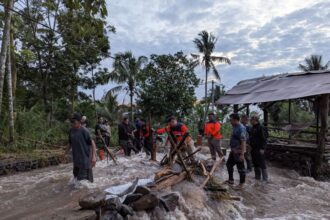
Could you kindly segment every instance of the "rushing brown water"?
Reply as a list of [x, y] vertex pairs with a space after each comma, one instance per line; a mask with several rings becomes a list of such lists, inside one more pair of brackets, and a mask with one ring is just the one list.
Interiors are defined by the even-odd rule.
[[[208, 198], [203, 191], [198, 189], [194, 183], [183, 182], [174, 187], [172, 191], [178, 191], [181, 195], [179, 207], [172, 213], [163, 213], [159, 208], [151, 213], [140, 212], [129, 219], [192, 219], [196, 220], [217, 219], [318, 219], [330, 219], [330, 182], [317, 182], [311, 178], [299, 176], [296, 172], [288, 170], [269, 167], [270, 182], [266, 184], [254, 181], [252, 173], [247, 175], [247, 183], [244, 189], [239, 191], [229, 189], [231, 194], [242, 197], [242, 201], [226, 201], [216, 202]], [[0, 177], [0, 219], [94, 219], [94, 211], [79, 211], [78, 201], [80, 197], [92, 191], [99, 189], [103, 190], [110, 186], [132, 182], [136, 177], [143, 178], [151, 177], [159, 167], [156, 163], [150, 162], [141, 155], [136, 155], [131, 158], [119, 158], [120, 163], [116, 166], [111, 162], [107, 163], [106, 161], [98, 162], [94, 172], [94, 183], [75, 183], [72, 178], [72, 164], [67, 164], [8, 176]], [[226, 180], [227, 176], [225, 167], [221, 167], [216, 174], [219, 179]]]

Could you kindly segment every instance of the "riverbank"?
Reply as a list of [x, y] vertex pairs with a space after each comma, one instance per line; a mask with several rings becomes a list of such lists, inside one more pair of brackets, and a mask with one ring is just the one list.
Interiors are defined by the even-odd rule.
[[65, 154], [65, 147], [58, 147], [56, 148], [38, 149], [34, 149], [16, 152], [6, 151], [0, 153], [0, 176], [3, 175], [13, 174], [19, 172], [30, 171], [36, 169], [44, 168], [49, 166], [53, 166], [69, 162], [69, 158]]

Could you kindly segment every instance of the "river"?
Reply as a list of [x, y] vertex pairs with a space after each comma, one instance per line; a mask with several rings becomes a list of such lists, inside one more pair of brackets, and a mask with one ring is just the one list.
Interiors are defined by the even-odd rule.
[[[192, 219], [196, 220], [217, 219], [311, 219], [319, 220], [324, 219], [330, 219], [330, 182], [317, 182], [313, 178], [299, 176], [295, 171], [277, 168], [270, 165], [269, 170], [270, 181], [266, 184], [254, 181], [252, 173], [248, 174], [246, 186], [240, 191], [229, 189], [232, 195], [241, 197], [242, 201], [226, 201], [216, 202], [208, 198], [203, 191], [198, 189], [194, 183], [184, 182], [173, 187], [172, 191], [178, 191], [181, 195], [178, 208], [172, 213], [162, 213], [158, 210], [151, 213], [138, 213], [129, 219]], [[153, 173], [159, 169], [159, 165], [144, 158], [141, 153], [130, 158], [120, 157], [118, 166], [106, 161], [99, 161], [94, 169], [94, 183], [81, 182], [75, 183], [72, 177], [72, 164], [65, 164], [13, 175], [0, 177], [0, 219], [10, 219], [15, 220], [24, 219], [93, 219], [93, 211], [79, 211], [78, 201], [80, 197], [93, 191], [102, 190], [110, 186], [132, 182], [136, 177], [143, 178], [152, 177]], [[216, 172], [216, 176], [224, 181], [228, 177], [224, 166]]]

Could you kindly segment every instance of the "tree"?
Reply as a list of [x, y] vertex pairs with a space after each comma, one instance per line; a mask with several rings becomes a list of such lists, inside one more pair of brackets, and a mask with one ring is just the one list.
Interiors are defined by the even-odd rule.
[[109, 75], [109, 79], [117, 83], [121, 84], [125, 83], [128, 84], [124, 87], [122, 86], [114, 87], [113, 91], [124, 89], [129, 93], [130, 98], [131, 116], [131, 120], [134, 121], [133, 110], [133, 98], [137, 91], [137, 84], [139, 81], [139, 77], [141, 74], [143, 67], [147, 61], [147, 57], [143, 56], [136, 58], [133, 55], [130, 51], [123, 53], [119, 53], [115, 54], [115, 58], [113, 64], [113, 71]]
[[[220, 79], [220, 75], [216, 67], [217, 63], [222, 63], [231, 64], [230, 59], [226, 57], [211, 55], [214, 51], [216, 42], [217, 42], [217, 38], [213, 35], [212, 34], [207, 32], [208, 31], [203, 31], [198, 34], [199, 38], [195, 38], [193, 42], [194, 42], [196, 47], [201, 54], [192, 54], [193, 57], [200, 60], [201, 65], [205, 68], [205, 100], [207, 100], [208, 91], [207, 87], [209, 71], [212, 70], [212, 71], [214, 75], [217, 79]], [[206, 105], [204, 117], [204, 122], [206, 117], [207, 111], [207, 106], [209, 105]]]
[[195, 75], [193, 62], [186, 57], [181, 51], [173, 55], [151, 55], [150, 61], [143, 73], [140, 88], [140, 96], [137, 101], [138, 105], [141, 107], [145, 114], [151, 114], [160, 117], [172, 114], [181, 115], [188, 114], [196, 101], [195, 90], [199, 83], [199, 79]]
[[11, 46], [9, 46], [7, 52], [7, 83], [8, 99], [8, 103], [9, 121], [9, 141], [10, 143], [14, 142], [14, 110], [13, 91], [12, 74], [11, 55]]
[[3, 32], [2, 42], [0, 56], [0, 116], [1, 114], [1, 110], [3, 94], [3, 89], [5, 72], [5, 68], [8, 48], [10, 43], [10, 37], [11, 19], [12, 13], [11, 9], [13, 8], [14, 2], [13, 0], [8, 0], [7, 3], [5, 7], [5, 22]]
[[41, 1], [37, 1], [25, 0], [25, 7], [20, 10], [23, 21], [18, 28], [18, 39], [22, 45], [21, 49], [31, 54], [32, 60], [20, 60], [19, 67], [21, 83], [24, 82], [23, 88], [27, 89], [26, 85], [28, 82], [29, 88], [29, 98], [39, 101], [43, 101], [45, 113], [48, 115], [49, 122], [51, 122], [53, 111], [53, 103], [60, 99], [67, 99], [71, 101], [71, 112], [74, 111], [75, 101], [78, 97], [78, 86], [82, 85], [86, 77], [89, 76], [90, 70], [98, 66], [102, 58], [109, 56], [109, 51], [110, 47], [107, 33], [115, 30], [112, 27], [108, 28], [106, 24], [106, 5], [105, 1], [91, 1], [71, 0], [65, 1], [59, 0], [51, 1], [47, 0]]
[[322, 59], [322, 56], [320, 55], [311, 55], [310, 57], [306, 57], [304, 61], [304, 64], [299, 64], [298, 69], [299, 69], [305, 72], [311, 71], [324, 70], [328, 69], [330, 62], [329, 60], [324, 66]]

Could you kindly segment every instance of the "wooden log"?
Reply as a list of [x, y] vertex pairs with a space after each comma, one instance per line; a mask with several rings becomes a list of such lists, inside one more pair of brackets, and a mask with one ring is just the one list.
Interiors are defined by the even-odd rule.
[[158, 182], [164, 181], [164, 180], [169, 178], [177, 174], [170, 173], [172, 174], [168, 174], [161, 177], [156, 180], [155, 179], [155, 184], [160, 183]]
[[190, 171], [189, 172], [188, 168], [185, 163], [181, 154], [180, 149], [178, 152], [177, 150], [177, 155], [179, 159], [182, 164], [182, 165], [188, 176], [188, 179], [191, 180], [192, 180], [192, 177]]
[[208, 176], [208, 173], [203, 163], [200, 163], [201, 169], [202, 167], [203, 174], [204, 176]]
[[170, 167], [166, 167], [160, 170], [155, 173], [155, 177], [154, 180], [157, 180], [164, 176], [169, 175], [167, 174], [172, 174], [172, 171]]
[[200, 187], [202, 190], [208, 182], [218, 166], [220, 165], [224, 158], [223, 156], [222, 158], [219, 159], [221, 160], [216, 161], [213, 166], [211, 170], [206, 178]]
[[187, 160], [188, 159], [200, 151], [201, 151], [201, 148], [200, 147], [198, 148], [192, 153], [184, 158], [184, 160]]
[[152, 187], [152, 189], [159, 190], [161, 190], [172, 186], [182, 181], [187, 177], [187, 173], [185, 172], [183, 172], [178, 175], [174, 175], [160, 182], [159, 182]]
[[328, 130], [328, 123], [329, 103], [329, 94], [322, 94], [320, 98], [319, 106], [320, 110], [320, 123], [321, 123], [319, 136], [318, 141], [319, 139], [318, 150], [318, 155], [315, 159], [315, 168], [313, 172], [313, 177], [318, 177], [321, 171], [323, 163], [323, 156], [325, 149], [325, 140], [327, 136]]

